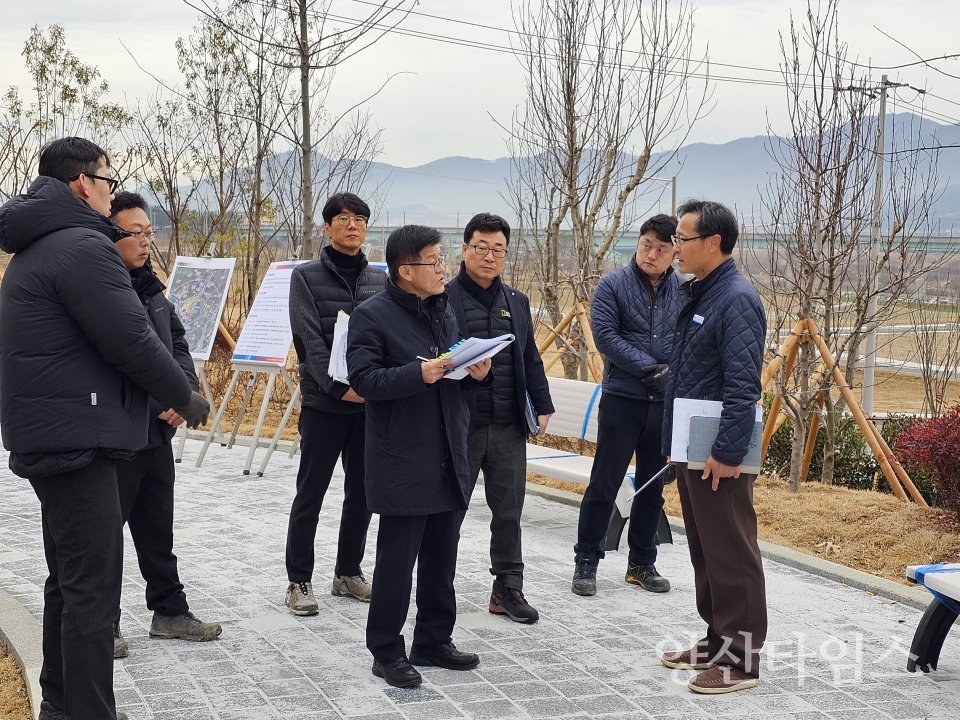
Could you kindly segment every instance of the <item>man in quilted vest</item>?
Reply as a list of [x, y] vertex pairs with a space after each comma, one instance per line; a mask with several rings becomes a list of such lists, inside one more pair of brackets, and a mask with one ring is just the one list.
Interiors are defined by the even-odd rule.
[[314, 546], [319, 515], [338, 457], [344, 470], [344, 496], [331, 594], [369, 603], [371, 587], [361, 569], [370, 517], [364, 485], [365, 421], [363, 398], [348, 384], [334, 381], [328, 371], [335, 324], [339, 311], [351, 314], [358, 304], [382, 291], [387, 280], [384, 271], [369, 264], [361, 248], [366, 238], [370, 207], [357, 195], [345, 192], [332, 195], [321, 210], [328, 242], [317, 259], [300, 265], [292, 272], [289, 301], [290, 322], [298, 358], [302, 403], [298, 427], [302, 440], [302, 454], [288, 526], [286, 549], [287, 588], [286, 604], [294, 615], [317, 615], [319, 606], [313, 592]]
[[720, 694], [755, 687], [759, 679], [759, 653], [768, 631], [764, 576], [757, 539], [757, 520], [752, 498], [756, 475], [740, 472], [755, 426], [766, 331], [765, 312], [757, 291], [736, 266], [731, 256], [738, 237], [738, 221], [727, 208], [716, 202], [690, 201], [678, 208], [679, 223], [674, 237], [679, 247], [679, 270], [695, 277], [681, 288], [687, 300], [679, 316], [671, 359], [672, 372], [666, 395], [663, 431], [663, 454], [670, 454], [674, 398], [686, 398], [723, 401], [719, 430], [703, 470], [691, 470], [684, 461], [676, 463], [678, 486], [686, 534], [695, 575], [697, 610], [707, 625], [707, 634], [690, 649], [664, 654], [661, 660], [666, 667], [702, 670], [687, 686], [697, 693]]
[[674, 272], [672, 264], [677, 252], [671, 239], [676, 229], [676, 218], [661, 214], [649, 218], [641, 227], [636, 253], [628, 265], [601, 278], [591, 302], [591, 322], [597, 347], [604, 356], [603, 392], [599, 403], [597, 448], [589, 483], [580, 510], [572, 592], [581, 595], [596, 595], [596, 565], [605, 556], [604, 543], [618, 490], [622, 484], [632, 456], [636, 455], [636, 487], [656, 477], [632, 502], [628, 534], [629, 556], [625, 582], [659, 593], [670, 591], [670, 583], [654, 567], [657, 556], [656, 538], [663, 507], [664, 473], [657, 476], [667, 460], [661, 453], [661, 430], [664, 407], [663, 394], [669, 374], [669, 355], [680, 305], [678, 289], [683, 280]]

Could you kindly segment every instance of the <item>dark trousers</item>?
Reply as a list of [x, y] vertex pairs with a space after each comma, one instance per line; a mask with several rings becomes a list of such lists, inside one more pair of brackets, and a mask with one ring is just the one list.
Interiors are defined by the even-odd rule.
[[42, 633], [43, 665], [40, 676], [42, 699], [41, 708], [48, 711], [63, 711], [70, 720], [115, 720], [115, 701], [113, 687], [113, 624], [118, 612], [121, 592], [123, 548], [121, 515], [114, 460], [98, 454], [90, 465], [80, 469], [30, 480], [41, 505], [43, 543], [49, 575], [44, 586], [44, 607]]
[[330, 483], [337, 459], [341, 458], [345, 479], [335, 574], [341, 576], [356, 576], [361, 574], [361, 567], [371, 515], [367, 507], [364, 483], [364, 455], [365, 417], [363, 413], [337, 414], [304, 407], [300, 410], [299, 429], [302, 440], [302, 454], [296, 484], [297, 489], [289, 517], [286, 548], [286, 566], [289, 582], [312, 582], [315, 561], [314, 548], [317, 526], [324, 497]]
[[417, 564], [417, 611], [413, 645], [422, 646], [442, 645], [451, 642], [457, 611], [454, 583], [459, 535], [459, 510], [422, 516], [380, 516], [377, 544], [377, 557], [366, 629], [367, 646], [377, 663], [389, 663], [406, 656], [404, 638], [401, 631], [406, 620], [412, 590], [413, 568]]
[[[521, 537], [521, 516], [525, 497], [526, 465], [525, 435], [521, 424], [491, 424], [477, 427], [468, 440], [468, 458], [470, 477], [470, 492], [472, 497], [481, 469], [483, 471], [485, 497], [492, 514], [490, 550], [491, 564], [490, 572], [507, 587], [522, 590], [524, 565], [522, 560]], [[459, 513], [461, 525], [466, 512]]]
[[[621, 486], [632, 456], [636, 454], [636, 487], [641, 486], [666, 465], [666, 458], [661, 455], [661, 429], [664, 403], [627, 398], [610, 394], [602, 394], [599, 405], [597, 447], [589, 482], [580, 508], [578, 536], [575, 552], [594, 553], [601, 559], [605, 556], [603, 541], [610, 523], [618, 490]], [[645, 565], [654, 564], [657, 556], [656, 536], [664, 503], [663, 495], [664, 477], [661, 476], [633, 499], [628, 530], [629, 559], [632, 563]]]
[[757, 520], [753, 504], [753, 488], [756, 475], [742, 475], [738, 478], [721, 478], [717, 491], [711, 489], [712, 480], [701, 480], [702, 470], [688, 470], [685, 463], [677, 463], [677, 480], [686, 534], [695, 575], [696, 601], [699, 614], [708, 625], [707, 636], [698, 644], [705, 645], [710, 659], [740, 668], [755, 676], [760, 676], [759, 653], [767, 634], [767, 612], [762, 562], [757, 540]]
[[177, 558], [173, 551], [174, 497], [175, 466], [172, 445], [163, 445], [139, 451], [133, 460], [117, 462], [116, 466], [122, 517], [128, 523], [137, 555], [140, 571], [146, 583], [145, 597], [148, 609], [165, 616], [177, 616], [187, 612], [189, 608], [177, 571]]

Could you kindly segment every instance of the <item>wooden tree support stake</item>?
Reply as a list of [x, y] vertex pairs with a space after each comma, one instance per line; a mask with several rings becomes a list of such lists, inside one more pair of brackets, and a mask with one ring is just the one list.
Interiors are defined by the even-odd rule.
[[582, 329], [588, 352], [587, 359], [588, 368], [595, 382], [599, 384], [603, 382], [603, 362], [601, 354], [597, 350], [594, 340], [588, 307], [586, 303], [580, 302], [575, 307], [578, 322]]

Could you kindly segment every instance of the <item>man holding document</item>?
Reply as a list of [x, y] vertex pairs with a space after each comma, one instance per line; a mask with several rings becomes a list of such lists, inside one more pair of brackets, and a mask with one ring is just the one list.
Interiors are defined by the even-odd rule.
[[[441, 253], [441, 234], [433, 228], [409, 224], [392, 232], [385, 246], [389, 275], [385, 291], [358, 307], [351, 316], [347, 353], [350, 384], [366, 402], [365, 488], [370, 511], [380, 514], [375, 572], [366, 632], [367, 646], [374, 658], [372, 673], [396, 687], [416, 687], [423, 680], [413, 665], [433, 665], [454, 670], [470, 670], [481, 662], [477, 654], [458, 651], [451, 641], [456, 618], [454, 582], [459, 534], [459, 514], [468, 507], [469, 485], [467, 455], [468, 412], [461, 386], [490, 383], [490, 359], [466, 366], [467, 376], [462, 381], [446, 377], [456, 365], [451, 357], [441, 357], [460, 337], [457, 320], [444, 292], [444, 258]], [[409, 660], [401, 631], [408, 614], [414, 564], [417, 564], [417, 617]]]
[[[538, 611], [530, 606], [523, 594], [523, 569], [520, 520], [525, 497], [526, 473], [526, 435], [544, 434], [550, 416], [554, 411], [547, 380], [534, 337], [529, 301], [524, 294], [501, 281], [509, 243], [510, 227], [502, 217], [483, 212], [473, 217], [465, 226], [460, 273], [446, 285], [450, 305], [454, 308], [461, 332], [471, 338], [490, 338], [510, 333], [517, 339], [493, 356], [493, 382], [486, 387], [473, 389], [466, 395], [472, 421], [468, 444], [470, 482], [468, 500], [483, 470], [486, 501], [491, 511], [490, 571], [494, 578], [489, 604], [490, 613], [505, 615], [515, 622], [533, 624], [539, 619]], [[526, 415], [528, 400], [536, 427], [529, 427]]]
[[687, 300], [678, 318], [670, 365], [672, 370], [666, 393], [663, 432], [663, 454], [670, 455], [672, 434], [690, 432], [673, 426], [675, 399], [685, 398], [722, 402], [718, 432], [702, 468], [694, 470], [677, 458], [678, 487], [695, 579], [698, 612], [707, 624], [707, 635], [688, 650], [665, 653], [660, 661], [667, 667], [702, 670], [687, 686], [696, 693], [719, 694], [755, 687], [759, 679], [759, 653], [767, 633], [767, 616], [763, 570], [757, 539], [757, 521], [753, 503], [755, 474], [740, 472], [754, 433], [767, 322], [758, 292], [738, 270], [731, 255], [739, 233], [735, 216], [722, 204], [706, 201], [690, 201], [678, 208], [679, 221], [674, 239], [679, 247], [679, 270], [695, 277], [680, 288]]
[[369, 602], [370, 586], [361, 569], [370, 517], [364, 489], [364, 449], [365, 427], [363, 398], [348, 384], [330, 377], [331, 354], [339, 314], [352, 313], [356, 305], [383, 290], [386, 279], [385, 272], [368, 264], [361, 247], [366, 237], [370, 209], [362, 199], [351, 193], [338, 193], [329, 198], [322, 211], [324, 230], [331, 243], [323, 248], [318, 259], [297, 266], [292, 273], [289, 300], [291, 330], [298, 358], [302, 405], [299, 418], [302, 454], [288, 526], [286, 549], [287, 588], [286, 604], [294, 615], [315, 615], [319, 608], [313, 592], [314, 545], [321, 506], [339, 456], [344, 470], [344, 498], [331, 594]]

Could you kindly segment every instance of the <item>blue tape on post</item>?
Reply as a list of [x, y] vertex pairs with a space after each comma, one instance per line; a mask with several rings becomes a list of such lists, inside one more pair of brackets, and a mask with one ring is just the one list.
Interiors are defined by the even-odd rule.
[[594, 406], [601, 391], [602, 386], [598, 384], [595, 388], [587, 407], [584, 417], [580, 439], [585, 439], [589, 422]]
[[942, 604], [960, 617], [960, 600], [955, 599], [947, 596], [926, 586], [924, 580], [927, 575], [934, 574], [939, 574], [956, 573], [960, 572], [960, 566], [955, 565], [949, 568], [944, 564], [935, 564], [918, 567], [915, 571], [915, 578], [918, 583], [923, 584], [930, 593]]

